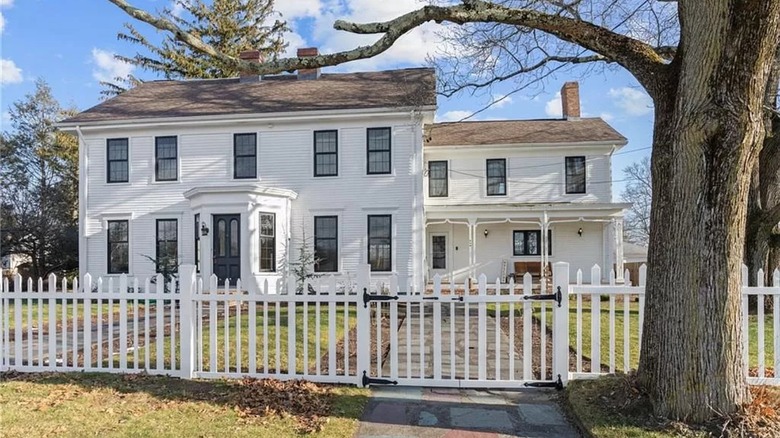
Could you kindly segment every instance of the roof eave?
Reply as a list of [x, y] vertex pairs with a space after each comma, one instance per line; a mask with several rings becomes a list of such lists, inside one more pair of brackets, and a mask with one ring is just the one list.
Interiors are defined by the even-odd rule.
[[425, 148], [431, 148], [437, 150], [449, 150], [468, 149], [476, 147], [489, 149], [493, 148], [497, 149], [521, 147], [528, 148], [538, 147], [542, 148], [555, 147], [568, 147], [591, 146], [603, 146], [608, 147], [615, 146], [622, 147], [628, 144], [626, 137], [621, 139], [580, 141], [572, 142], [549, 142], [527, 143], [512, 143], [490, 144], [483, 144], [477, 143], [471, 144], [449, 145], [441, 145], [437, 144], [431, 145], [424, 145]]

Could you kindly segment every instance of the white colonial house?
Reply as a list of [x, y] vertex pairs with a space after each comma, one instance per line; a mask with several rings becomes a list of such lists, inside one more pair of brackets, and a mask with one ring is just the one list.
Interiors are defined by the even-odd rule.
[[[532, 121], [433, 123], [436, 106], [434, 71], [425, 67], [376, 72], [323, 74], [314, 69], [286, 75], [226, 79], [147, 82], [60, 123], [60, 128], [78, 135], [80, 147], [80, 272], [107, 277], [123, 274], [144, 279], [169, 260], [195, 264], [202, 276], [242, 281], [243, 288], [256, 291], [267, 279], [272, 288], [299, 259], [301, 247], [313, 252], [318, 260], [310, 269], [342, 276], [355, 271], [358, 264], [370, 263], [375, 278], [397, 274], [402, 286], [422, 287], [437, 272], [459, 281], [483, 272], [492, 278], [511, 275], [516, 268], [535, 272], [550, 260], [567, 260], [577, 268], [622, 263], [621, 217], [626, 205], [611, 203], [611, 154], [627, 142], [601, 119], [579, 119], [576, 83], [565, 86], [564, 106], [569, 105], [564, 119]], [[316, 49], [299, 49], [299, 56], [314, 56]], [[258, 56], [256, 52], [241, 54], [246, 60]]]

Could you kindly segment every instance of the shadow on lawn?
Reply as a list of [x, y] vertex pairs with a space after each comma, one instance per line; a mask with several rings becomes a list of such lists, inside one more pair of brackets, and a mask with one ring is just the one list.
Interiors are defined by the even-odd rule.
[[74, 373], [20, 373], [11, 371], [0, 374], [0, 382], [23, 382], [38, 385], [75, 385], [87, 391], [93, 391], [109, 389], [121, 394], [144, 393], [163, 401], [176, 402], [203, 402], [237, 411], [240, 416], [248, 418], [273, 416], [294, 418], [298, 424], [299, 432], [308, 433], [320, 431], [330, 416], [358, 420], [368, 399], [367, 394], [361, 394], [357, 391], [339, 391], [337, 385], [324, 385], [300, 380], [282, 381], [274, 379], [212, 380], [188, 380], [171, 377], [140, 374]]

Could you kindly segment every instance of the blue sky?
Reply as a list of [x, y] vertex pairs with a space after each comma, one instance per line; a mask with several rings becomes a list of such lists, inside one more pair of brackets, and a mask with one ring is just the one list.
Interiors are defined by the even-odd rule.
[[[100, 102], [100, 80], [131, 72], [147, 80], [154, 77], [112, 60], [112, 53], [134, 54], [136, 49], [130, 44], [116, 40], [116, 34], [130, 18], [106, 0], [0, 0], [0, 123], [7, 130], [8, 109], [11, 103], [33, 90], [35, 79], [42, 78], [50, 84], [56, 96], [63, 105], [85, 109]], [[517, 93], [478, 115], [477, 119], [516, 119], [556, 117], [560, 115], [559, 88], [566, 80], [579, 80], [583, 115], [603, 117], [630, 141], [613, 162], [614, 193], [616, 198], [622, 187], [622, 168], [648, 155], [652, 137], [652, 109], [650, 100], [631, 75], [620, 69], [612, 69], [596, 75], [580, 76], [576, 70], [549, 79], [542, 89], [529, 94]], [[332, 22], [338, 18], [359, 21], [386, 20], [422, 6], [417, 0], [277, 0], [276, 5], [291, 25], [293, 32], [287, 36], [292, 54], [297, 47], [317, 45], [322, 53], [342, 50], [370, 42], [377, 37], [353, 35], [332, 30]], [[435, 50], [437, 25], [429, 24], [402, 37], [392, 49], [377, 58], [339, 67], [338, 70], [371, 70], [424, 65], [426, 54]], [[447, 99], [439, 97], [437, 119], [442, 120], [458, 120], [482, 108], [495, 97], [511, 92], [511, 84], [506, 84], [480, 96], [458, 95]], [[153, 11], [170, 5], [172, 0], [131, 0], [130, 4]], [[149, 35], [155, 30], [140, 22], [137, 27]]]

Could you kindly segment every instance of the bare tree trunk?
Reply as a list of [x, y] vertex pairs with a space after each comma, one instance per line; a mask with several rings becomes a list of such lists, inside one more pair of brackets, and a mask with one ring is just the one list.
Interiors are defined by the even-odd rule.
[[[755, 167], [764, 137], [764, 93], [777, 43], [776, 33], [780, 12], [777, 2], [717, 2], [690, 4], [680, 4], [680, 19], [684, 23], [680, 47], [684, 52], [671, 66], [677, 70], [670, 77], [670, 83], [654, 92], [655, 120], [652, 163], [654, 196], [652, 212], [646, 313], [639, 372], [640, 381], [650, 393], [656, 414], [691, 421], [703, 421], [718, 413], [732, 413], [750, 399], [742, 367], [741, 298], [739, 273], [743, 258], [750, 171]], [[689, 29], [710, 29], [697, 34]]]

